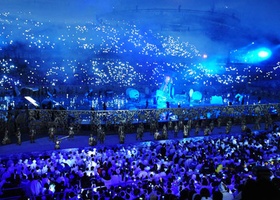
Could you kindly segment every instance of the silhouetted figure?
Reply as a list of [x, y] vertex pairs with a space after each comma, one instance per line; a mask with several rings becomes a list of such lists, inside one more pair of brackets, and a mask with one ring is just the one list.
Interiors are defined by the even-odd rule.
[[147, 109], [149, 105], [149, 103], [147, 99], [146, 102], [145, 109]]
[[175, 123], [174, 130], [174, 137], [177, 138], [178, 136], [179, 128], [177, 123]]
[[74, 138], [74, 127], [72, 126], [70, 126], [68, 132], [69, 139], [70, 138]]
[[100, 143], [103, 144], [105, 140], [105, 132], [100, 124], [99, 123], [97, 130], [97, 136]]
[[55, 128], [54, 127], [50, 127], [48, 133], [49, 131], [49, 140], [56, 142], [55, 141]]
[[60, 149], [60, 145], [61, 141], [56, 137], [55, 142], [55, 149]]
[[12, 143], [11, 142], [11, 141], [9, 137], [9, 133], [7, 128], [5, 128], [4, 139], [3, 137], [2, 143], [3, 145], [8, 144]]
[[170, 108], [170, 103], [168, 102], [166, 102], [166, 107], [169, 108]]
[[17, 144], [20, 145], [21, 145], [22, 141], [21, 140], [21, 133], [20, 128], [17, 128], [17, 133], [16, 134], [17, 140]]
[[273, 132], [278, 132], [279, 131], [279, 127], [275, 122], [273, 125]]
[[157, 140], [161, 139], [161, 136], [158, 130], [156, 129], [154, 133], [154, 139]]
[[162, 133], [162, 139], [167, 139], [168, 137], [167, 127], [165, 123], [163, 126]]
[[188, 137], [189, 133], [189, 129], [190, 131], [189, 126], [188, 124], [186, 125], [184, 125], [183, 130], [183, 136], [184, 138]]
[[120, 144], [124, 144], [125, 136], [124, 127], [121, 123], [119, 127], [118, 126], [118, 131]]
[[141, 123], [137, 129], [137, 131], [136, 140], [140, 139], [141, 141], [143, 139], [144, 127], [142, 123]]
[[103, 110], [107, 110], [107, 105], [105, 101], [103, 104]]
[[258, 103], [261, 103], [261, 97], [259, 95], [258, 99]]
[[35, 139], [36, 131], [33, 127], [30, 131], [30, 143], [35, 143]]
[[89, 146], [93, 146], [97, 144], [96, 140], [95, 139], [92, 134], [91, 134], [89, 138]]

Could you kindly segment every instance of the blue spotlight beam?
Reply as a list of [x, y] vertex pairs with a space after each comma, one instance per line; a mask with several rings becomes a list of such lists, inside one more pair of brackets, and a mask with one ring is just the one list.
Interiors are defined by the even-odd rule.
[[270, 49], [263, 47], [261, 48], [259, 48], [249, 52], [248, 53], [245, 57], [245, 59], [247, 62], [248, 63], [258, 63], [264, 61], [268, 59], [272, 56], [272, 51]]

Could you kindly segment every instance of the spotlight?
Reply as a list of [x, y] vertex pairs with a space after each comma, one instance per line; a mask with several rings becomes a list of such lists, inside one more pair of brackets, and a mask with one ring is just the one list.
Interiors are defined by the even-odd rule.
[[271, 56], [271, 51], [269, 49], [263, 48], [261, 50], [260, 48], [257, 54], [259, 58], [267, 59], [268, 58]]
[[36, 107], [39, 107], [39, 105], [36, 101], [36, 99], [35, 101], [32, 97], [28, 96], [23, 97]]

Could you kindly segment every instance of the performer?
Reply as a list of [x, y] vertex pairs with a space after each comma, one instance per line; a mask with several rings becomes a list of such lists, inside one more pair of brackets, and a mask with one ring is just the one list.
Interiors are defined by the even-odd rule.
[[165, 76], [164, 82], [162, 84], [160, 90], [161, 90], [166, 93], [169, 97], [173, 98], [174, 96], [174, 92], [173, 79], [169, 76]]
[[145, 109], [148, 109], [149, 103], [148, 98], [146, 101]]
[[189, 134], [190, 134], [192, 126], [192, 120], [190, 118], [187, 123], [188, 133]]
[[243, 133], [246, 132], [247, 128], [246, 121], [244, 118], [241, 123], [241, 130]]
[[8, 128], [5, 128], [4, 139], [3, 137], [2, 144], [4, 145], [12, 143], [11, 142], [10, 138], [9, 137]]
[[125, 137], [124, 126], [121, 124], [123, 123], [121, 123], [118, 129], [119, 139], [121, 144], [123, 144], [125, 139]]
[[16, 135], [17, 139], [17, 144], [20, 145], [21, 145], [22, 141], [21, 140], [21, 132], [19, 127], [18, 126]]
[[97, 135], [98, 139], [102, 145], [103, 143], [104, 145], [105, 138], [105, 134], [106, 136], [105, 132], [102, 127], [101, 124], [99, 124], [97, 130]]
[[30, 131], [30, 143], [35, 143], [35, 139], [36, 131], [33, 127]]
[[162, 135], [162, 139], [167, 139], [168, 138], [168, 134], [166, 124], [163, 125]]
[[205, 136], [209, 136], [210, 132], [210, 130], [209, 126], [206, 126], [204, 130], [204, 134]]
[[232, 128], [232, 121], [230, 118], [226, 125], [226, 134], [229, 134]]
[[49, 140], [53, 141], [54, 143], [55, 141], [55, 128], [54, 127], [50, 127], [48, 131], [49, 135]]
[[173, 123], [171, 119], [169, 119], [168, 124], [168, 130], [172, 130], [173, 128]]
[[93, 146], [97, 144], [97, 143], [94, 137], [93, 138], [93, 134], [90, 134], [89, 141], [89, 146]]
[[178, 125], [180, 130], [181, 128], [181, 131], [184, 127], [184, 125], [183, 120], [179, 120], [179, 124]]
[[158, 130], [156, 129], [154, 133], [154, 139], [157, 140], [161, 139], [161, 136]]
[[270, 114], [266, 114], [265, 121], [265, 130], [268, 130], [272, 128], [273, 122], [272, 118]]
[[122, 130], [119, 135], [119, 138], [120, 144], [124, 144], [125, 136], [124, 132]]
[[235, 102], [238, 104], [242, 104], [243, 106], [244, 102], [244, 98], [243, 95], [242, 95], [238, 93], [238, 94], [235, 95]]
[[155, 121], [151, 121], [150, 124], [150, 134], [153, 135], [157, 129], [157, 126]]
[[107, 110], [107, 103], [105, 102], [103, 102], [103, 103], [102, 107], [103, 105], [103, 110]]
[[209, 126], [210, 129], [211, 134], [212, 133], [215, 127], [214, 121], [212, 120], [209, 125], [210, 127]]
[[198, 121], [195, 126], [195, 134], [198, 135], [200, 130], [200, 126]]
[[218, 124], [217, 122], [217, 127], [220, 128], [221, 127], [222, 119], [219, 117], [217, 120]]
[[256, 130], [260, 130], [260, 128], [261, 116], [256, 116], [255, 118], [254, 129]]
[[137, 133], [136, 140], [140, 139], [141, 141], [143, 136], [144, 131], [144, 127], [142, 122], [137, 129]]
[[60, 145], [61, 141], [59, 140], [57, 136], [56, 135], [55, 142], [55, 149], [60, 149]]
[[143, 133], [144, 133], [144, 125], [141, 121], [140, 126], [140, 127]]
[[74, 138], [74, 130], [73, 126], [71, 126], [69, 127], [68, 136], [70, 138]]
[[189, 136], [189, 126], [188, 122], [185, 126], [184, 124], [183, 133], [183, 137], [185, 138]]
[[174, 130], [174, 137], [177, 138], [178, 136], [179, 128], [177, 123], [175, 123]]

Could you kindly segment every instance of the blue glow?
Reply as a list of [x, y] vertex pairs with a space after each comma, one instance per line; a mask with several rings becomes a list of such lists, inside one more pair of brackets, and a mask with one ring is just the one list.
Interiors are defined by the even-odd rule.
[[202, 62], [202, 66], [203, 66], [201, 70], [206, 74], [209, 75], [220, 74], [224, 73], [224, 69], [222, 65], [221, 67], [220, 64], [214, 59], [210, 60], [208, 60], [204, 62]]
[[271, 50], [267, 48], [262, 47], [264, 48], [259, 48], [248, 52], [244, 58], [245, 62], [250, 63], [258, 63], [266, 60], [270, 58], [272, 54]]
[[258, 50], [258, 55], [257, 53], [258, 57], [265, 59], [269, 58], [270, 57], [272, 53], [269, 49], [265, 48], [262, 48]]

